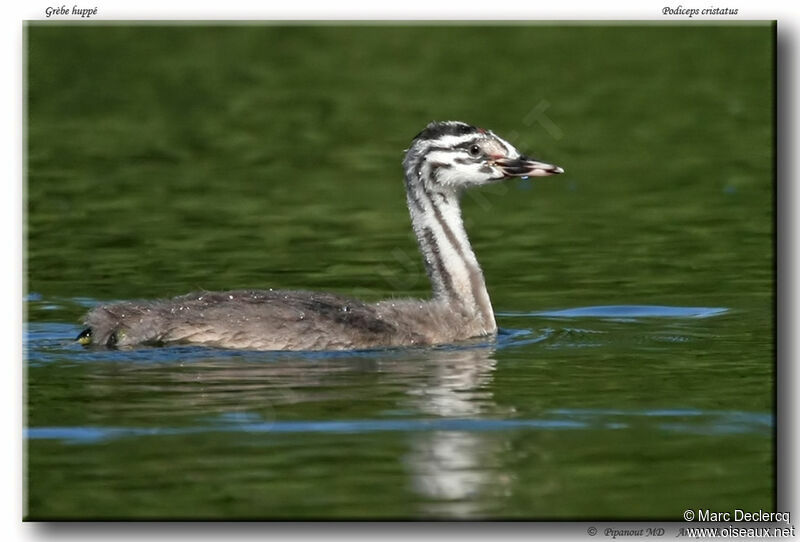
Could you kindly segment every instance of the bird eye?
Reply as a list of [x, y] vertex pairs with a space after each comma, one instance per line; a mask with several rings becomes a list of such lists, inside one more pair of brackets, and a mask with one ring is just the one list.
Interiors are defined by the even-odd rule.
[[468, 152], [471, 156], [475, 157], [479, 156], [481, 151], [480, 147], [476, 144], [475, 144], [470, 147]]

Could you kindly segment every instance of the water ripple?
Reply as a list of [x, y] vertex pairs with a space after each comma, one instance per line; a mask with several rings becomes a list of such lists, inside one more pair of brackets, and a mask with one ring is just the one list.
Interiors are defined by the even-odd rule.
[[499, 312], [497, 316], [510, 317], [541, 317], [564, 318], [603, 318], [624, 319], [647, 318], [709, 318], [728, 312], [728, 308], [700, 307], [686, 307], [647, 305], [610, 305], [606, 306], [594, 306], [544, 311], [522, 312]]
[[121, 438], [193, 434], [221, 432], [255, 434], [308, 433], [333, 434], [337, 433], [362, 434], [381, 432], [417, 432], [430, 431], [483, 432], [517, 430], [549, 431], [554, 430], [613, 430], [646, 429], [708, 436], [731, 434], [754, 434], [766, 436], [771, 434], [774, 426], [774, 417], [768, 413], [733, 411], [704, 411], [688, 409], [671, 409], [642, 411], [575, 409], [556, 409], [547, 412], [553, 416], [537, 419], [469, 419], [449, 418], [427, 419], [399, 419], [278, 421], [260, 420], [254, 415], [231, 418], [224, 415], [203, 425], [184, 427], [90, 427], [86, 426], [38, 427], [28, 428], [25, 433], [27, 440], [56, 440], [71, 444], [92, 444]]

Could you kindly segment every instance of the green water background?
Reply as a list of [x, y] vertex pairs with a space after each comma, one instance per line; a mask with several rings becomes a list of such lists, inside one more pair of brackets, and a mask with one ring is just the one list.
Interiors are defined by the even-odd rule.
[[[27, 26], [26, 219], [27, 428], [205, 427], [211, 417], [228, 429], [245, 419], [311, 421], [453, 418], [523, 420], [590, 413], [594, 421], [584, 430], [380, 431], [163, 434], [88, 442], [57, 439], [28, 439], [28, 513], [30, 517], [433, 518], [676, 518], [689, 507], [773, 509], [774, 505], [774, 447], [772, 431], [720, 430], [719, 413], [770, 416], [774, 397], [774, 29], [772, 25], [295, 25], [31, 25]], [[399, 161], [411, 138], [431, 119], [459, 119], [492, 129], [524, 151], [565, 168], [565, 176], [486, 188], [463, 199], [468, 230], [485, 273], [501, 329], [524, 329], [544, 340], [470, 355], [429, 352], [326, 359], [242, 357], [169, 350], [131, 354], [86, 352], [68, 342], [87, 306], [100, 301], [171, 296], [192, 290], [264, 287], [337, 291], [370, 299], [427, 295], [429, 289], [409, 226]], [[597, 305], [646, 305], [726, 308], [723, 315], [706, 319], [544, 319], [527, 313]], [[681, 431], [670, 430], [653, 412], [680, 412]], [[621, 411], [625, 429], [612, 430]], [[452, 402], [437, 408], [437, 394]]]

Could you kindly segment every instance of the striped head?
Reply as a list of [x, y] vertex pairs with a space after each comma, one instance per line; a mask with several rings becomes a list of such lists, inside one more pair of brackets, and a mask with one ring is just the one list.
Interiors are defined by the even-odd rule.
[[412, 183], [421, 182], [427, 190], [437, 192], [458, 192], [462, 189], [496, 182], [512, 177], [546, 176], [563, 173], [562, 168], [523, 155], [511, 144], [490, 131], [457, 121], [444, 121], [431, 123], [415, 137], [403, 161], [407, 182]]

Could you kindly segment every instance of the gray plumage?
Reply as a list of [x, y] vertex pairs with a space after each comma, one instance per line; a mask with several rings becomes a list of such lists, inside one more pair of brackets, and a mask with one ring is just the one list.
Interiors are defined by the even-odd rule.
[[400, 299], [369, 303], [337, 294], [300, 291], [262, 290], [242, 290], [226, 292], [199, 292], [165, 300], [115, 303], [96, 307], [85, 318], [86, 329], [77, 337], [81, 343], [117, 347], [141, 345], [190, 344], [250, 350], [337, 350], [450, 343], [496, 333], [496, 323], [481, 269], [469, 244], [460, 214], [459, 197], [464, 188], [495, 182], [513, 176], [540, 176], [561, 173], [561, 168], [522, 156], [514, 147], [491, 132], [460, 122], [432, 122], [413, 141], [403, 161], [409, 211], [433, 290], [432, 300]]

